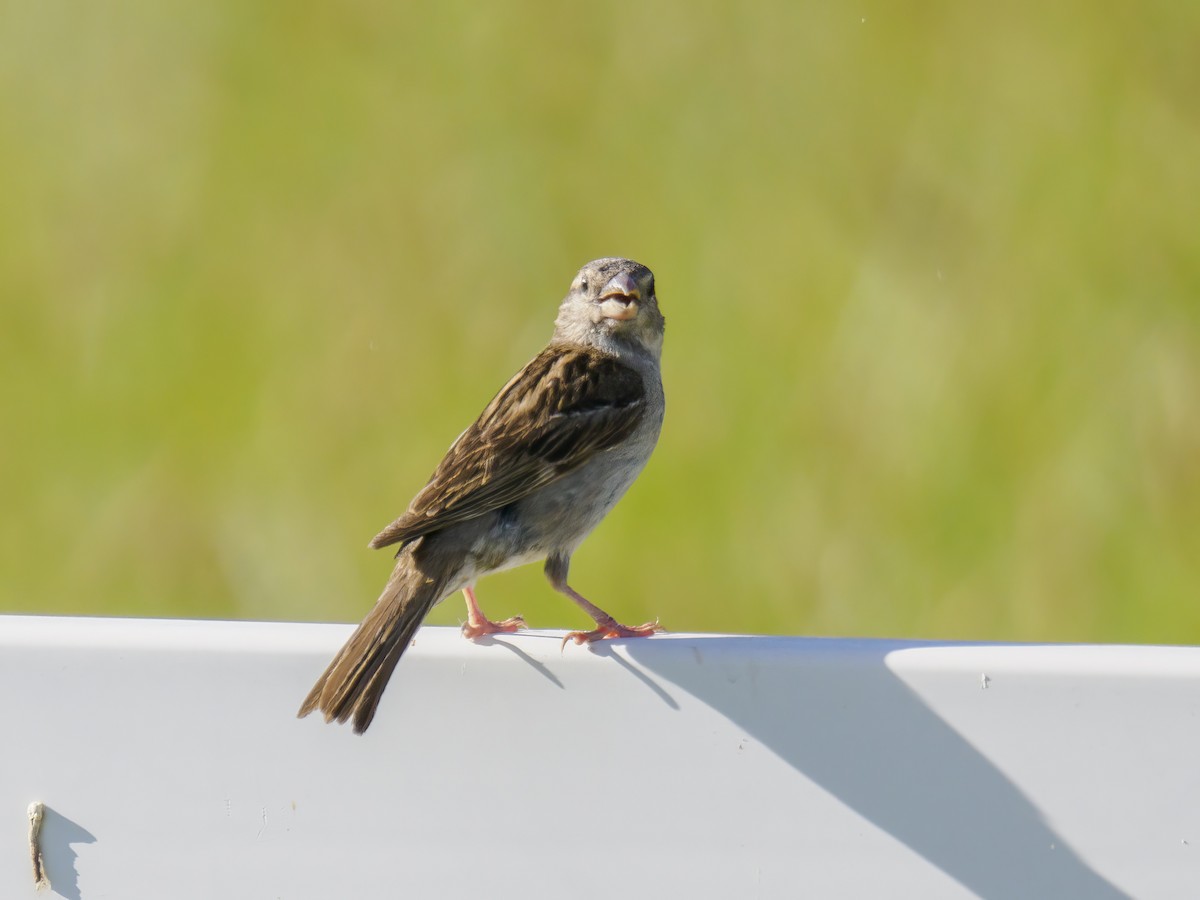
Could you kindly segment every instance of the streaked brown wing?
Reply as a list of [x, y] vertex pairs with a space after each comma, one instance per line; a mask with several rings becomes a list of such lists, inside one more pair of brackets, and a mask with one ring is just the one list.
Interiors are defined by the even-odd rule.
[[370, 545], [376, 548], [409, 541], [514, 502], [582, 465], [596, 453], [615, 445], [632, 433], [644, 411], [644, 386], [638, 374], [614, 358], [593, 350], [552, 345], [528, 364], [493, 399], [474, 424], [455, 441], [423, 490], [415, 497], [406, 513], [373, 538]]

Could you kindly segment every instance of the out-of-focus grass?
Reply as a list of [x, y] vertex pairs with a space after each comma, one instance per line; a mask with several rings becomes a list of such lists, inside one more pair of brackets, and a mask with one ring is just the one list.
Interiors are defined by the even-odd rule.
[[[369, 0], [334, 7], [118, 2], [99, 7], [12, 3], [0, 12], [0, 498], [0, 608], [8, 611], [357, 619], [372, 602], [389, 566], [365, 541], [403, 508], [454, 436], [548, 336], [555, 307], [577, 266], [596, 255], [628, 254], [654, 267], [669, 323], [665, 365], [669, 410], [661, 445], [641, 481], [575, 558], [574, 584], [628, 621], [660, 615], [668, 628], [1040, 640], [1200, 641], [1200, 70], [1194, 62], [1200, 7], [1167, 1], [1104, 10], [1091, 3], [866, 5], [594, 3], [583, 9], [536, 3], [484, 10], [463, 2], [421, 9]], [[485, 608], [542, 626], [581, 626], [584, 620], [530, 568], [484, 582]], [[433, 621], [460, 617], [453, 599]]]

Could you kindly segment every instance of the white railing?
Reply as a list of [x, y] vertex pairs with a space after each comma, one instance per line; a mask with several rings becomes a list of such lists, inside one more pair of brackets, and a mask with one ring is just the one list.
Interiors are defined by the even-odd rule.
[[[450, 629], [425, 627], [401, 663], [367, 735], [293, 715], [308, 689], [351, 628], [337, 625], [0, 617], [0, 690], [4, 715], [0, 897], [133, 898], [507, 898], [555, 897], [754, 898], [1200, 898], [1200, 648], [978, 645], [678, 635], [559, 650], [561, 633], [532, 632], [471, 645]], [[36, 893], [25, 814], [33, 802], [45, 804], [38, 843], [50, 887]]]

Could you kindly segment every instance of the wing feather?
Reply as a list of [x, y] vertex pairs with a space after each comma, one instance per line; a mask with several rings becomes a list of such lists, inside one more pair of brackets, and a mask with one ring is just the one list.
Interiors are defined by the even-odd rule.
[[473, 425], [461, 434], [406, 512], [371, 541], [372, 548], [404, 543], [515, 502], [583, 465], [597, 453], [616, 445], [634, 431], [644, 412], [645, 391], [641, 376], [615, 358], [597, 350], [552, 345], [529, 363], [496, 395]]

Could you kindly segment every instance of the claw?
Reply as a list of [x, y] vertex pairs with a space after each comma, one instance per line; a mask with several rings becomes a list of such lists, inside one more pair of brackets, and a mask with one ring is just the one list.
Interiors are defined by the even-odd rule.
[[505, 620], [496, 622], [483, 618], [465, 623], [461, 627], [461, 633], [465, 638], [473, 640], [487, 635], [501, 633], [512, 633], [528, 627], [522, 616], [515, 616]]
[[465, 638], [473, 640], [487, 635], [499, 633], [512, 633], [528, 627], [523, 617], [517, 616], [498, 622], [494, 622], [487, 618], [479, 607], [475, 597], [473, 587], [469, 586], [462, 588], [467, 606], [467, 622], [461, 626], [461, 633]]
[[564, 650], [567, 643], [572, 640], [576, 645], [589, 644], [597, 641], [618, 638], [624, 638], [647, 637], [665, 630], [657, 620], [637, 626], [624, 626], [614, 620], [597, 623], [598, 627], [590, 632], [576, 631], [570, 632], [564, 636], [560, 650]]

